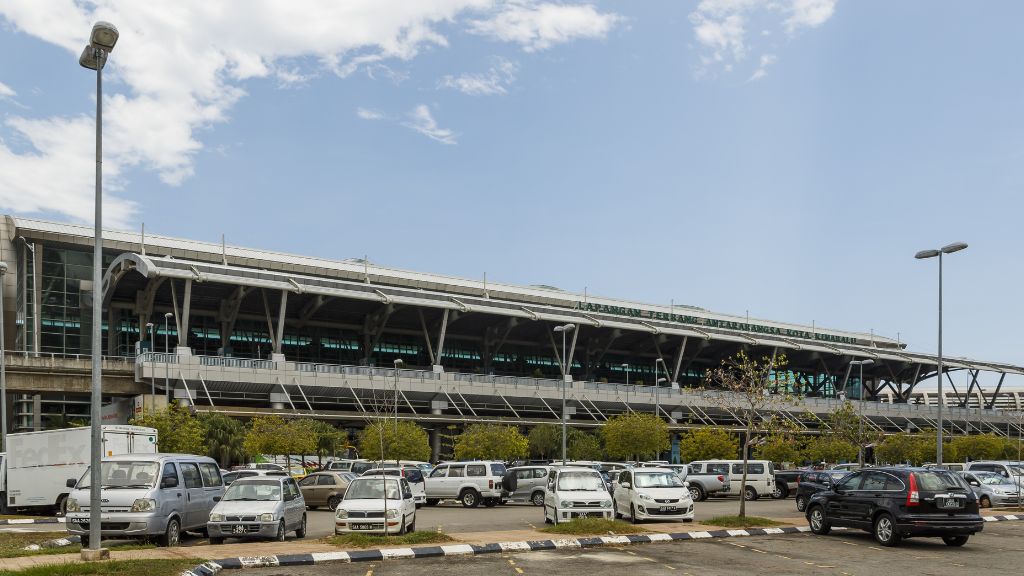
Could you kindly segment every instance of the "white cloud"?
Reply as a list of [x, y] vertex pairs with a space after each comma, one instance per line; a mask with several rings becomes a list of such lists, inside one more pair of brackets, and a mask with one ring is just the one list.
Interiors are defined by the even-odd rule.
[[356, 111], [357, 116], [362, 119], [367, 120], [380, 120], [385, 118], [385, 114], [377, 110], [358, 107]]
[[4, 83], [0, 82], [0, 99], [8, 98], [16, 96], [16, 92]]
[[[202, 149], [201, 132], [228, 119], [233, 106], [246, 95], [245, 81], [273, 79], [282, 87], [305, 84], [325, 70], [343, 77], [361, 68], [399, 82], [404, 78], [381, 62], [411, 60], [428, 46], [447, 46], [447, 39], [436, 30], [440, 25], [468, 27], [472, 32], [520, 44], [527, 50], [539, 50], [577, 38], [603, 37], [619, 17], [601, 13], [588, 4], [568, 5], [525, 0], [503, 3], [498, 0], [308, 0], [300, 3], [271, 0], [182, 0], [173, 3], [126, 0], [3, 0], [0, 4], [0, 23], [68, 50], [69, 67], [74, 65], [94, 21], [106, 20], [116, 24], [122, 34], [105, 71], [109, 96], [104, 97], [106, 189], [114, 192], [124, 187], [123, 174], [134, 167], [155, 171], [166, 184], [177, 185], [193, 175], [195, 158]], [[16, 151], [0, 139], [0, 207], [26, 212], [50, 210], [81, 220], [91, 220], [92, 138], [79, 138], [89, 117], [60, 117], [44, 119], [9, 118], [6, 123], [16, 137], [31, 145], [31, 151]], [[112, 195], [107, 200], [107, 221], [114, 225], [132, 225], [136, 205]], [[428, 126], [425, 133], [441, 141], [455, 141], [451, 134]]]
[[507, 93], [507, 87], [515, 81], [518, 70], [517, 64], [499, 57], [486, 73], [464, 74], [457, 76], [447, 75], [441, 78], [438, 84], [439, 88], [449, 88], [458, 90], [469, 95], [502, 95]]
[[[772, 42], [774, 30], [781, 28], [791, 37], [802, 29], [819, 27], [833, 16], [837, 0], [702, 0], [689, 17], [694, 30], [694, 35], [702, 51], [698, 72], [700, 76], [718, 68], [727, 73], [735, 69], [734, 65], [745, 61], [751, 53], [757, 54], [765, 48], [757, 42]], [[750, 80], [758, 80], [766, 75], [768, 67], [778, 59], [773, 53], [760, 56], [758, 66], [751, 75]], [[749, 28], [760, 31], [756, 34], [750, 34]]]
[[591, 4], [576, 4], [538, 3], [526, 0], [508, 0], [489, 18], [471, 21], [469, 30], [474, 33], [490, 37], [498, 40], [520, 44], [525, 51], [530, 52], [546, 50], [557, 44], [569, 42], [578, 38], [603, 39], [621, 19], [617, 14], [601, 13]]
[[457, 140], [455, 135], [451, 130], [440, 128], [433, 117], [429, 107], [425, 103], [415, 107], [409, 114], [410, 118], [409, 122], [404, 122], [403, 125], [438, 142], [451, 145], [457, 144]]

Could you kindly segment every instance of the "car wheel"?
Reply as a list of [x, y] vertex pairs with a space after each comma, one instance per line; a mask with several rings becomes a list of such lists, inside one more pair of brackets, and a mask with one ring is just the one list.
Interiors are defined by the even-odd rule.
[[332, 511], [336, 510], [341, 501], [341, 497], [336, 495], [332, 496], [328, 499], [328, 506]]
[[820, 535], [826, 535], [831, 531], [831, 526], [828, 521], [823, 506], [817, 505], [812, 507], [808, 515], [809, 523], [812, 533]]
[[177, 547], [180, 543], [180, 521], [176, 518], [171, 518], [168, 522], [164, 535], [158, 538], [158, 545], [165, 547]]
[[406, 519], [407, 517], [403, 515], [400, 521], [398, 532], [398, 536], [404, 536], [406, 533], [406, 526], [407, 524]]
[[209, 544], [212, 545], [218, 545], [223, 544], [225, 538], [221, 537], [215, 537], [211, 536], [210, 538], [209, 536]]
[[900, 537], [898, 533], [892, 516], [887, 513], [883, 513], [875, 520], [874, 529], [874, 536], [877, 542], [883, 546], [890, 547], [899, 545]]
[[802, 512], [806, 510], [807, 504], [807, 498], [799, 494], [796, 498], [796, 506], [798, 511]]
[[987, 496], [982, 496], [979, 500], [979, 506], [983, 508], [988, 508], [992, 506], [991, 501], [989, 497]]
[[407, 529], [407, 533], [411, 533], [415, 532], [416, 528], [416, 518], [414, 514], [412, 522], [408, 525]]
[[305, 538], [307, 530], [307, 518], [305, 514], [303, 514], [300, 526], [295, 533], [297, 538]]
[[536, 506], [543, 506], [545, 499], [543, 492], [538, 491], [531, 495], [531, 500], [532, 504]]
[[436, 506], [439, 502], [441, 500], [434, 498], [435, 499], [430, 498], [426, 498], [426, 505], [429, 506]]
[[775, 488], [771, 495], [772, 499], [785, 499], [788, 495], [789, 491], [787, 486], [781, 483], [776, 483]]
[[636, 514], [635, 507], [631, 502], [630, 507], [630, 519], [631, 523], [635, 524], [639, 523], [638, 522]]
[[756, 491], [753, 487], [747, 486], [744, 492], [744, 499], [748, 501], [758, 500], [758, 495]]
[[460, 500], [463, 506], [467, 508], [474, 508], [478, 506], [480, 502], [479, 495], [472, 489], [464, 490], [460, 496]]
[[283, 519], [278, 526], [278, 530], [276, 535], [275, 540], [281, 542], [285, 541], [286, 537], [285, 532], [285, 523]]
[[89, 547], [90, 540], [88, 535], [82, 535], [80, 538], [81, 549], [88, 549]]
[[66, 516], [67, 510], [67, 495], [61, 495], [58, 499], [56, 507], [56, 514], [59, 516]]
[[956, 536], [946, 536], [942, 537], [943, 542], [947, 545], [953, 547], [960, 547], [966, 544], [970, 536], [964, 535], [958, 535]]
[[703, 501], [706, 497], [706, 496], [703, 490], [699, 485], [691, 484], [689, 490], [691, 498], [694, 502]]

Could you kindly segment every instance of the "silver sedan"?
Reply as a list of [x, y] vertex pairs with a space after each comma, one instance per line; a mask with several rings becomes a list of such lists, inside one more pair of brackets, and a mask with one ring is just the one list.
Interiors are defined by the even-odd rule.
[[287, 532], [294, 531], [299, 539], [305, 537], [306, 525], [305, 502], [294, 479], [287, 476], [259, 476], [238, 479], [229, 486], [220, 502], [216, 504], [210, 514], [207, 526], [210, 544], [221, 544], [225, 538], [270, 538], [283, 541]]
[[1017, 503], [1020, 497], [1018, 486], [1012, 481], [997, 473], [977, 471], [960, 472], [978, 497], [979, 505], [983, 508]]

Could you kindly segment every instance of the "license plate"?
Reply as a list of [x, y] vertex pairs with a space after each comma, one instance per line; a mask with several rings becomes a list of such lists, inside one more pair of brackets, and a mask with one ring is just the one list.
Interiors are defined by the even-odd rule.
[[235, 534], [242, 534], [246, 532], [245, 526], [241, 525], [235, 525], [232, 529], [232, 533]]
[[679, 511], [677, 507], [664, 507], [663, 506], [662, 511], [671, 513]]
[[371, 524], [352, 524], [351, 527], [354, 530], [370, 530], [371, 528]]
[[950, 498], [939, 499], [939, 507], [945, 509], [953, 509], [960, 508], [960, 504], [959, 500]]
[[583, 513], [578, 513], [575, 515], [579, 518], [586, 518], [598, 515], [595, 513], [581, 512]]

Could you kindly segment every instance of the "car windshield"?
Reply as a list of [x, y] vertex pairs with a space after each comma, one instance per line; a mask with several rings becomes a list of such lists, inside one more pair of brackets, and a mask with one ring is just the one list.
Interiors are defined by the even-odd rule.
[[345, 495], [345, 500], [370, 499], [383, 499], [385, 492], [385, 482], [386, 486], [387, 499], [395, 500], [399, 499], [399, 492], [398, 481], [391, 479], [384, 480], [379, 478], [361, 478], [353, 481], [349, 486]]
[[281, 500], [282, 496], [281, 483], [275, 480], [251, 480], [239, 479], [228, 487], [223, 496], [223, 501], [276, 501]]
[[[108, 489], [151, 488], [155, 485], [155, 480], [159, 470], [158, 462], [140, 461], [117, 461], [115, 462], [102, 462], [101, 467], [101, 489]], [[89, 488], [91, 484], [90, 470], [88, 468], [76, 486], [79, 489]]]
[[557, 489], [561, 491], [595, 491], [604, 490], [605, 486], [602, 478], [595, 472], [566, 472], [558, 475]]
[[980, 483], [986, 485], [1013, 485], [1012, 481], [998, 474], [992, 473], [987, 474], [975, 474]]
[[954, 473], [948, 471], [938, 470], [928, 470], [930, 471], [914, 472], [918, 486], [923, 490], [928, 491], [963, 490], [968, 488], [962, 479]]
[[1024, 467], [1020, 466], [1011, 465], [1009, 467], [1013, 475], [1021, 476], [1024, 475]]
[[683, 483], [675, 473], [669, 472], [645, 473], [647, 472], [637, 472], [633, 474], [636, 488], [661, 488], [682, 487]]

